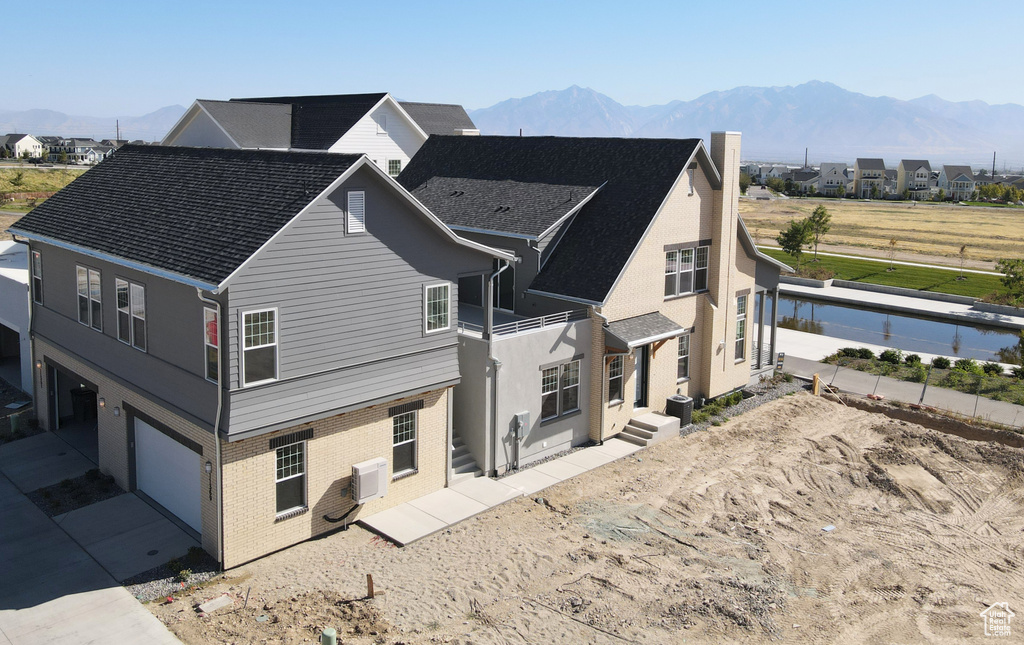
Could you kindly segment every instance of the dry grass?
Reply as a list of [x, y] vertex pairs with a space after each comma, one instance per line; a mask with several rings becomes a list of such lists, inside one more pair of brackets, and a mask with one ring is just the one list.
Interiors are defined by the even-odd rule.
[[993, 261], [1007, 257], [1024, 257], [1024, 237], [1021, 233], [1022, 213], [1014, 209], [944, 205], [898, 203], [801, 199], [773, 201], [740, 201], [740, 212], [752, 234], [763, 244], [775, 245], [774, 238], [791, 220], [808, 217], [817, 205], [824, 204], [832, 215], [832, 227], [824, 241], [830, 246], [846, 246], [864, 250], [863, 255], [877, 255], [887, 249], [890, 238], [896, 237], [900, 251], [954, 259], [963, 243], [968, 246], [967, 257], [973, 260]]
[[[0, 168], [0, 193], [17, 192], [56, 192], [84, 173], [87, 169], [38, 169], [29, 167], [13, 168]], [[21, 171], [21, 185], [16, 185], [11, 182]]]

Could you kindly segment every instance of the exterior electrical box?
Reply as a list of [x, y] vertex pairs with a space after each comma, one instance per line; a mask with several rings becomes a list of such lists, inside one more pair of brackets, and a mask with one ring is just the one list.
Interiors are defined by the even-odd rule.
[[356, 504], [363, 504], [386, 495], [387, 489], [387, 460], [382, 457], [352, 465], [352, 483], [351, 487], [352, 497]]
[[529, 412], [516, 413], [514, 420], [515, 437], [518, 439], [524, 439], [529, 429]]

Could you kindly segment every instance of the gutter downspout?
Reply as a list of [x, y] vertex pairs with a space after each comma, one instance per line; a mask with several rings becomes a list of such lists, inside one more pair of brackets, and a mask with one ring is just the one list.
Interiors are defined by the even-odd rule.
[[492, 273], [489, 279], [490, 285], [486, 310], [486, 326], [488, 345], [488, 359], [494, 367], [491, 392], [491, 427], [490, 431], [491, 447], [491, 472], [496, 475], [497, 410], [498, 375], [502, 364], [493, 354], [493, 302], [495, 291], [495, 281], [498, 276], [511, 265], [506, 261], [498, 270]]
[[[28, 327], [30, 367], [32, 371], [33, 382], [32, 387], [33, 402], [37, 421], [39, 414], [39, 395], [36, 383], [38, 379], [41, 383], [45, 373], [42, 368], [37, 370], [35, 366], [34, 341], [34, 308], [35, 302], [32, 291], [33, 281], [32, 248], [28, 241], [20, 241], [13, 233], [11, 237], [14, 242], [24, 244], [28, 249], [28, 277], [29, 281], [27, 288], [29, 305], [28, 310]], [[45, 403], [47, 411], [49, 411], [49, 399], [48, 394]], [[42, 388], [44, 392], [48, 392], [48, 388]], [[40, 376], [35, 376], [38, 371]]]
[[223, 319], [221, 305], [218, 301], [204, 297], [201, 289], [197, 287], [197, 296], [202, 302], [212, 305], [217, 311], [217, 362], [218, 371], [217, 394], [217, 406], [216, 415], [213, 426], [213, 433], [215, 444], [215, 455], [218, 483], [216, 497], [216, 526], [218, 557], [222, 571], [224, 570], [223, 507], [222, 495], [223, 491], [221, 442], [220, 437], [220, 425], [223, 408], [223, 377], [224, 373], [223, 352]]
[[[600, 396], [600, 403], [599, 438], [598, 445], [603, 445], [606, 402], [605, 401], [605, 384], [607, 379], [606, 370], [606, 364], [604, 352], [602, 350], [601, 355], [601, 368], [602, 374], [599, 386]], [[602, 331], [609, 323], [608, 318], [601, 313], [596, 306], [591, 306], [591, 310], [594, 315], [601, 319], [602, 323]]]

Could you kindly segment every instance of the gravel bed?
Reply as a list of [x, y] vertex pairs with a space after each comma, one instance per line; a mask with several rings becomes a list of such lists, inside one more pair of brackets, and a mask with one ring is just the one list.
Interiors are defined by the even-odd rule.
[[66, 479], [56, 484], [29, 492], [26, 496], [51, 518], [125, 493], [114, 481], [113, 477], [103, 474], [95, 468], [82, 475], [71, 479]]
[[[213, 579], [220, 575], [220, 570], [215, 560], [204, 551], [194, 546], [188, 554], [142, 573], [123, 580], [122, 583], [130, 593], [142, 602], [146, 602], [179, 594]], [[193, 571], [184, 582], [178, 579], [178, 573], [183, 568]]]
[[764, 381], [743, 389], [745, 392], [754, 393], [752, 397], [743, 399], [740, 403], [725, 409], [721, 415], [714, 416], [698, 424], [692, 424], [680, 430], [680, 435], [685, 436], [723, 422], [728, 418], [734, 417], [750, 411], [766, 403], [803, 390], [809, 390], [811, 385], [795, 379], [789, 383], [781, 379], [777, 384], [771, 380]]
[[529, 463], [517, 469], [511, 469], [495, 478], [500, 480], [505, 477], [513, 475], [517, 473], [525, 471], [540, 465], [560, 458], [573, 453], [577, 451], [597, 445], [595, 441], [589, 440], [587, 442], [571, 448]]

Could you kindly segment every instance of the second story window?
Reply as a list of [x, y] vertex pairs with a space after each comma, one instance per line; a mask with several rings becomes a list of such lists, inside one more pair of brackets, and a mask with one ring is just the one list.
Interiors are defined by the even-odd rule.
[[665, 274], [665, 288], [664, 293], [666, 297], [682, 295], [707, 290], [708, 251], [709, 247], [705, 246], [700, 247], [671, 250], [666, 252]]
[[359, 190], [352, 190], [347, 192], [346, 234], [362, 233], [365, 232], [365, 191]]
[[97, 270], [76, 266], [77, 280], [78, 308], [79, 322], [100, 331], [102, 330], [101, 273]]
[[117, 314], [117, 335], [119, 340], [143, 351], [147, 350], [146, 314], [145, 287], [117, 277], [115, 283]]
[[219, 321], [217, 311], [211, 308], [204, 308], [204, 335], [205, 357], [205, 377], [209, 380], [215, 383], [219, 381], [219, 362], [218, 358], [219, 336]]
[[39, 251], [32, 251], [31, 258], [32, 294], [34, 302], [38, 304], [43, 304], [42, 279], [42, 274], [41, 255]]
[[277, 380], [277, 352], [276, 309], [247, 312], [243, 313], [243, 385], [252, 385]]
[[402, 169], [402, 161], [399, 159], [391, 159], [387, 161], [388, 165], [388, 174], [392, 177], [397, 177], [401, 173]]
[[446, 330], [450, 328], [450, 285], [446, 283], [426, 287], [425, 306], [425, 329], [427, 333]]

